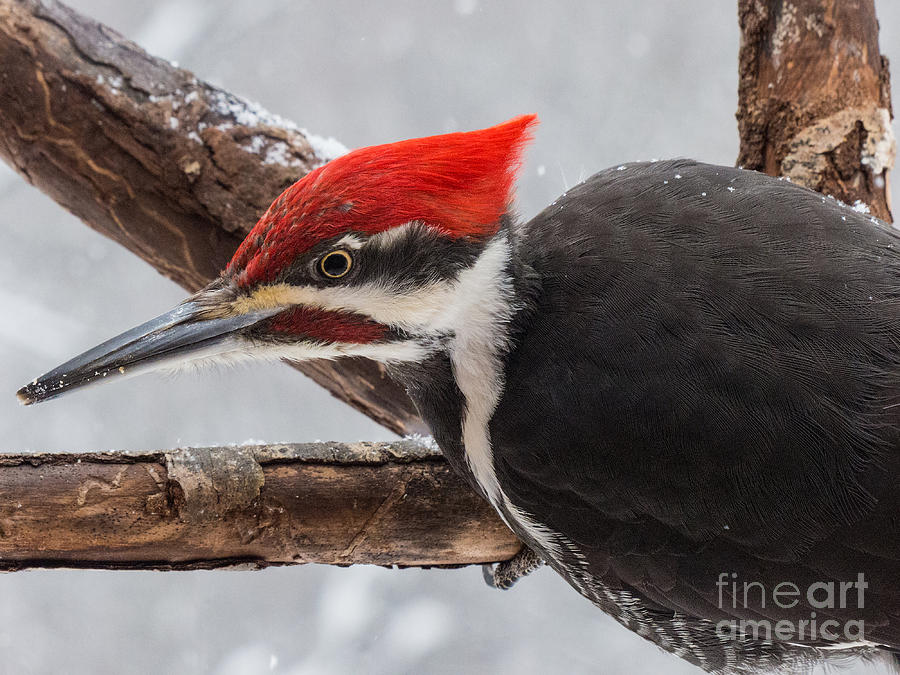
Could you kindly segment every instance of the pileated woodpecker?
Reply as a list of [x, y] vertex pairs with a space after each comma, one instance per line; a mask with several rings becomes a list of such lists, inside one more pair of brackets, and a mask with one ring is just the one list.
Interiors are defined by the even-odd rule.
[[495, 127], [355, 150], [309, 173], [278, 197], [247, 237], [220, 278], [172, 311], [88, 351], [19, 390], [23, 403], [39, 402], [108, 377], [203, 360], [361, 356], [383, 361], [407, 388], [450, 463], [493, 505], [515, 533], [583, 595], [638, 634], [713, 673], [800, 669], [832, 653], [882, 654], [900, 649], [900, 240], [887, 225], [814, 192], [755, 172], [682, 160], [627, 164], [603, 171], [575, 187], [526, 224], [510, 214], [514, 175], [535, 116], [522, 116]]

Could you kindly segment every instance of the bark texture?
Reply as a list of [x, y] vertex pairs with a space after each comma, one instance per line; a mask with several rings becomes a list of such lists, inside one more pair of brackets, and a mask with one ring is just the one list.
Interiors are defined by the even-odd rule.
[[408, 566], [461, 565], [510, 559], [522, 546], [492, 509], [451, 470], [437, 450], [409, 441], [393, 443], [266, 445], [184, 449], [168, 452], [12, 455], [0, 455], [0, 572], [35, 567], [72, 567], [142, 569], [204, 569], [240, 565], [259, 567], [313, 562], [343, 565], [359, 563]]
[[739, 0], [741, 38], [738, 121], [741, 143], [738, 165], [786, 178], [854, 205], [859, 200], [868, 206], [874, 216], [891, 221], [888, 174], [894, 163], [895, 145], [891, 124], [892, 116], [888, 60], [880, 54], [874, 0]]
[[[252, 103], [198, 80], [193, 74], [152, 56], [111, 30], [52, 0], [0, 0], [0, 156], [25, 178], [93, 228], [129, 249], [191, 292], [215, 278], [254, 223], [281, 191], [328, 158], [315, 153], [327, 144]], [[401, 434], [425, 430], [404, 390], [387, 378], [381, 365], [361, 359], [346, 359], [340, 362], [309, 362], [296, 366], [326, 389], [381, 424]]]

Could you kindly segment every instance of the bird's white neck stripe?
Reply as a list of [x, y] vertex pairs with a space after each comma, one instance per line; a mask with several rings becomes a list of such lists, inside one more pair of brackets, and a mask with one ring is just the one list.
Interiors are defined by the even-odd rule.
[[489, 242], [475, 263], [459, 275], [454, 302], [446, 316], [455, 335], [450, 345], [450, 356], [454, 378], [464, 398], [462, 433], [466, 459], [477, 481], [495, 507], [500, 505], [502, 493], [496, 477], [488, 426], [505, 385], [501, 360], [508, 347], [509, 323], [516, 311], [512, 281], [509, 274], [510, 246], [506, 234], [500, 234]]
[[558, 560], [560, 553], [560, 537], [511, 502], [497, 481], [489, 425], [505, 386], [503, 357], [510, 347], [509, 324], [518, 309], [509, 268], [511, 251], [508, 238], [502, 233], [490, 242], [474, 265], [460, 274], [454, 306], [447, 315], [453, 323], [454, 338], [450, 346], [450, 355], [454, 378], [464, 398], [462, 426], [463, 445], [467, 462], [475, 478], [503, 519], [511, 518], [533, 538], [547, 554]]

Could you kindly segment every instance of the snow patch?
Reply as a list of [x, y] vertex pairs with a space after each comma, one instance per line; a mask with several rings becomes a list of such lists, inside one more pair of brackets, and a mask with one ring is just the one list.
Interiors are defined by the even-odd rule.
[[214, 110], [222, 116], [229, 117], [238, 125], [249, 127], [269, 126], [274, 127], [280, 127], [294, 131], [301, 131], [294, 123], [276, 114], [270, 112], [257, 103], [224, 91], [216, 90], [209, 99]]
[[431, 436], [424, 436], [420, 434], [408, 434], [403, 437], [403, 441], [410, 441], [423, 446], [431, 450], [437, 451], [439, 448], [435, 439]]
[[240, 146], [246, 151], [258, 155], [263, 155], [262, 160], [264, 164], [285, 166], [286, 167], [298, 167], [303, 166], [303, 162], [293, 153], [288, 143], [279, 139], [269, 138], [261, 134], [252, 136], [247, 144]]
[[870, 168], [874, 174], [879, 175], [885, 170], [893, 167], [896, 150], [896, 143], [894, 134], [891, 124], [890, 112], [885, 108], [879, 108], [876, 114], [876, 124], [867, 125], [866, 129], [868, 133], [861, 154], [861, 164]]
[[[248, 127], [258, 127], [262, 126], [277, 127], [302, 134], [306, 139], [320, 162], [324, 163], [347, 153], [348, 149], [335, 138], [319, 136], [299, 127], [294, 123], [265, 109], [259, 104], [223, 91], [216, 91], [211, 101], [214, 110], [223, 116], [231, 118], [235, 123], [223, 122], [216, 126], [224, 131], [236, 125]], [[282, 164], [288, 166], [296, 166], [302, 164], [297, 160], [289, 157], [290, 148], [287, 143], [280, 141], [269, 146], [264, 162], [272, 164]]]
[[797, 133], [788, 144], [788, 151], [781, 163], [781, 170], [784, 176], [793, 178], [802, 185], [811, 182], [825, 171], [828, 154], [843, 143], [847, 135], [861, 123], [866, 131], [866, 139], [860, 152], [860, 162], [877, 176], [893, 166], [895, 150], [895, 138], [890, 125], [890, 112], [883, 108], [846, 108], [825, 118], [818, 119], [813, 124]]
[[864, 202], [860, 199], [858, 199], [852, 204], [851, 208], [855, 211], [862, 214], [870, 214], [870, 207]]
[[251, 138], [249, 144], [242, 146], [242, 147], [249, 152], [256, 154], [262, 151], [265, 146], [265, 142], [261, 135], [256, 135]]
[[263, 164], [287, 166], [289, 167], [296, 166], [302, 166], [302, 162], [295, 156], [291, 154], [290, 147], [284, 141], [276, 141], [267, 148], [266, 154], [263, 159]]
[[349, 149], [339, 141], [332, 137], [324, 137], [313, 134], [305, 129], [300, 129], [318, 158], [324, 163], [348, 153]]
[[776, 20], [775, 30], [772, 39], [772, 56], [777, 68], [780, 64], [781, 53], [785, 45], [795, 42], [800, 38], [800, 29], [797, 20], [797, 7], [788, 1], [783, 6]]

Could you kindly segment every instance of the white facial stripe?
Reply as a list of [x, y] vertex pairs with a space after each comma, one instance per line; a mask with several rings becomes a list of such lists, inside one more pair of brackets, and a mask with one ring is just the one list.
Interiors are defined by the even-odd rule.
[[332, 311], [350, 311], [367, 316], [380, 323], [406, 329], [429, 332], [433, 329], [431, 325], [447, 323], [437, 319], [454, 301], [456, 282], [436, 281], [426, 285], [414, 288], [396, 288], [384, 283], [372, 283], [349, 286], [337, 285], [323, 288], [282, 284], [264, 286], [249, 296], [241, 296], [231, 304], [231, 312], [237, 314], [302, 305]]
[[239, 338], [231, 338], [204, 351], [197, 353], [188, 359], [156, 368], [150, 367], [142, 369], [141, 373], [156, 370], [176, 372], [204, 367], [210, 365], [235, 365], [246, 362], [264, 360], [272, 361], [287, 360], [301, 361], [312, 359], [333, 359], [345, 356], [360, 356], [386, 363], [420, 361], [425, 358], [427, 351], [423, 346], [415, 342], [370, 344], [340, 343], [320, 344], [312, 343], [259, 345]]
[[316, 307], [322, 309], [351, 311], [367, 316], [380, 323], [413, 330], [428, 330], [452, 302], [455, 294], [453, 282], [434, 282], [425, 286], [406, 290], [392, 288], [386, 284], [374, 283], [351, 286], [338, 286], [319, 288], [309, 286], [297, 287], [285, 286], [278, 296], [288, 305], [299, 304]]
[[388, 248], [407, 235], [411, 230], [418, 229], [424, 226], [420, 221], [412, 221], [402, 225], [374, 234], [367, 241], [372, 245], [379, 248]]
[[335, 248], [348, 248], [353, 250], [357, 250], [363, 247], [366, 241], [353, 234], [347, 234], [335, 243]]
[[[368, 358], [385, 363], [415, 362], [423, 360], [427, 354], [426, 348], [414, 341], [364, 344], [354, 343], [334, 343], [326, 345], [317, 345], [300, 346], [289, 345], [269, 348], [273, 351], [271, 358], [277, 359], [302, 360], [309, 358], [336, 358], [344, 356], [358, 356]], [[312, 348], [317, 356], [305, 355], [308, 348]]]

